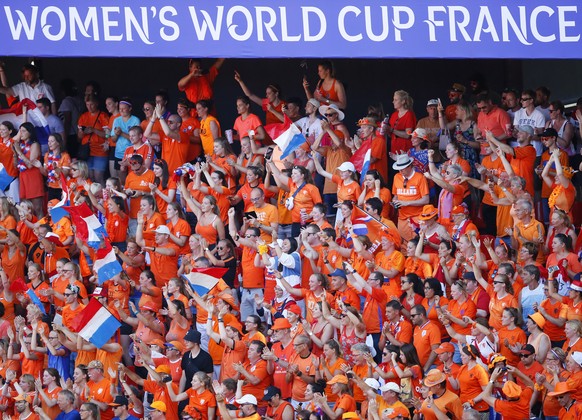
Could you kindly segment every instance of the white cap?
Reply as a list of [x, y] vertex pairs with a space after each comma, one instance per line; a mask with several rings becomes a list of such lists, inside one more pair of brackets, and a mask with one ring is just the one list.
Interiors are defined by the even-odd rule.
[[165, 225], [158, 225], [154, 232], [157, 233], [170, 235], [171, 233], [169, 228]]
[[397, 393], [401, 393], [401, 389], [400, 386], [393, 382], [389, 382], [385, 384], [379, 389], [383, 392], [392, 391], [393, 391]]
[[364, 382], [371, 388], [377, 391], [379, 388], [380, 390], [380, 383], [374, 378], [366, 378]]
[[316, 108], [319, 109], [320, 105], [321, 105], [319, 101], [314, 98], [310, 98], [308, 101], [308, 103], [309, 103]]
[[582, 366], [582, 352], [576, 351], [572, 353], [571, 356], [574, 361], [581, 366]]
[[356, 171], [355, 167], [352, 162], [347, 161], [345, 162], [343, 162], [337, 169], [337, 170], [342, 171], [350, 171], [355, 173]]
[[241, 405], [247, 404], [251, 404], [256, 406], [258, 404], [255, 396], [250, 394], [246, 394], [241, 397], [241, 398], [236, 400], [237, 403]]

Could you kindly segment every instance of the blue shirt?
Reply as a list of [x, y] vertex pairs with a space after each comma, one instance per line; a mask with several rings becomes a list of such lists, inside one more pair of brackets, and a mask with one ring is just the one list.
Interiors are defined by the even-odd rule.
[[[128, 134], [130, 128], [140, 125], [140, 121], [137, 117], [132, 115], [127, 121], [123, 121], [123, 117], [120, 116], [115, 119], [113, 123], [112, 132], [115, 128], [119, 127], [123, 133]], [[115, 152], [115, 158], [120, 159], [124, 157], [125, 150], [130, 146], [131, 142], [126, 137], [119, 136], [116, 143]]]
[[77, 410], [73, 410], [68, 413], [61, 412], [56, 418], [55, 420], [81, 420], [80, 415], [78, 411]]

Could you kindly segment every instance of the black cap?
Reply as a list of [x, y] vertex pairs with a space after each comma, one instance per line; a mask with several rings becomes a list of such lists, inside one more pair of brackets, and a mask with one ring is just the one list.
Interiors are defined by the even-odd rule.
[[265, 393], [265, 394], [262, 399], [264, 401], [269, 401], [276, 395], [282, 396], [281, 395], [281, 391], [278, 387], [274, 386], [270, 386], [266, 388]]
[[530, 355], [535, 354], [535, 348], [530, 344], [526, 344], [520, 351], [519, 353], [523, 355]]
[[186, 335], [185, 334], [184, 340], [189, 341], [196, 344], [200, 344], [201, 342], [201, 334], [199, 331], [191, 329], [191, 331], [190, 329]]
[[541, 137], [558, 137], [558, 135], [557, 131], [553, 128], [549, 127], [544, 130], [540, 136]]
[[125, 396], [121, 395], [117, 395], [114, 400], [114, 401], [108, 404], [108, 405], [113, 407], [122, 406], [128, 406], [129, 403], [127, 398]]

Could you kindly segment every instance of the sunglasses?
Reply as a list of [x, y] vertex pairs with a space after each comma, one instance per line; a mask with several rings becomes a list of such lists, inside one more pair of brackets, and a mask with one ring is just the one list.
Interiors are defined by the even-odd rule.
[[521, 97], [523, 98], [519, 99], [523, 102], [528, 101], [532, 99], [531, 97], [525, 98]]
[[323, 115], [327, 116], [325, 117], [330, 117], [338, 114], [334, 113], [327, 113]]

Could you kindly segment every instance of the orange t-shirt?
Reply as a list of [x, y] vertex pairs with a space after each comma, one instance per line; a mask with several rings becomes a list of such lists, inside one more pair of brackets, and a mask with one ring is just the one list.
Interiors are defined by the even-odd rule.
[[[79, 117], [77, 125], [95, 129], [98, 130], [103, 130], [103, 127], [109, 125], [109, 118], [106, 112], [97, 111], [96, 113], [85, 112]], [[99, 136], [95, 133], [90, 134], [85, 134], [80, 142], [84, 145], [89, 143], [90, 147], [90, 155], [95, 156], [104, 157], [108, 156], [108, 151], [103, 149], [103, 144], [109, 141], [104, 137]]]
[[[525, 345], [527, 341], [527, 338], [524, 331], [521, 328], [517, 327], [510, 331], [507, 327], [502, 327], [497, 330], [498, 332], [500, 353], [507, 358], [507, 363], [515, 367], [520, 362], [519, 354], [514, 354], [509, 347], [510, 345], [512, 346], [518, 343]], [[504, 344], [507, 339], [508, 345]]]
[[[247, 212], [256, 212], [258, 222], [264, 225], [269, 226], [273, 223], [278, 223], [278, 212], [276, 207], [270, 204], [266, 203], [263, 207], [259, 208], [252, 205], [248, 208]], [[272, 235], [261, 229], [261, 239], [265, 241], [268, 245], [272, 240]]]
[[[136, 191], [141, 191], [147, 193], [151, 192], [149, 185], [150, 183], [154, 183], [155, 177], [154, 172], [148, 169], [140, 175], [138, 175], [132, 171], [128, 173], [124, 187], [126, 189], [130, 189]], [[137, 214], [139, 210], [141, 199], [140, 195], [130, 198], [129, 217], [133, 219], [137, 218]]]
[[244, 362], [246, 358], [247, 348], [244, 342], [240, 340], [234, 341], [234, 348], [224, 345], [224, 352], [222, 358], [222, 366], [220, 374], [220, 382], [227, 378], [233, 378], [237, 376], [237, 373], [233, 367], [235, 363], [240, 363]]
[[490, 314], [490, 318], [489, 323], [491, 327], [497, 330], [502, 329], [501, 319], [502, 313], [505, 308], [517, 307], [517, 300], [514, 295], [508, 294], [503, 297], [504, 298], [499, 299], [496, 293], [493, 289], [492, 285], [488, 285], [487, 292], [490, 297], [489, 310]]
[[[417, 172], [414, 172], [413, 176], [406, 181], [406, 187], [404, 187], [404, 176], [400, 173], [396, 174], [393, 181], [392, 194], [400, 200], [403, 201], [411, 201], [418, 200], [428, 195], [429, 191], [427, 179], [421, 174]], [[405, 206], [398, 209], [398, 219], [403, 220], [418, 216], [422, 213], [422, 205], [418, 206]]]
[[169, 174], [173, 174], [174, 170], [183, 165], [186, 161], [188, 150], [190, 146], [189, 139], [178, 135], [179, 139], [174, 139], [167, 136], [162, 132], [160, 134], [160, 139], [162, 146], [162, 159], [167, 162]]
[[177, 276], [178, 267], [179, 249], [176, 244], [171, 243], [166, 244], [165, 246], [156, 247], [160, 249], [174, 249], [176, 255], [170, 256], [163, 255], [157, 252], [150, 252], [151, 265], [150, 266], [152, 272], [155, 276], [156, 280], [156, 284], [160, 287], [167, 285], [168, 281], [172, 278]]
[[301, 190], [295, 194], [299, 186], [294, 183], [290, 178], [288, 184], [289, 190], [290, 188], [289, 197], [292, 197], [295, 193], [294, 200], [294, 205], [291, 211], [292, 219], [292, 223], [301, 223], [301, 210], [303, 209], [308, 216], [311, 213], [315, 204], [323, 202], [318, 188], [311, 184], [305, 184]]
[[[315, 375], [315, 369], [312, 363], [312, 357], [311, 353], [308, 357], [304, 358], [296, 354], [290, 359], [289, 363], [292, 365], [297, 365], [298, 371], [302, 371], [302, 375], [313, 376]], [[305, 402], [305, 391], [308, 384], [299, 377], [293, 374], [292, 383], [292, 399], [297, 400], [295, 401]]]
[[256, 364], [252, 364], [247, 360], [243, 365], [248, 372], [260, 380], [258, 384], [254, 385], [248, 381], [242, 386], [243, 395], [248, 394], [254, 395], [259, 402], [259, 406], [266, 406], [267, 404], [265, 400], [262, 404], [261, 402], [266, 389], [272, 382], [272, 378], [267, 371], [267, 362], [263, 360], [259, 360]]
[[356, 203], [361, 193], [361, 188], [357, 181], [353, 181], [348, 184], [338, 175], [334, 174], [331, 181], [337, 184], [337, 199], [339, 203], [346, 201], [351, 201]]
[[109, 239], [112, 243], [123, 242], [127, 239], [127, 232], [129, 221], [129, 217], [124, 213], [111, 213], [106, 207], [106, 223], [105, 227], [106, 231], [109, 236]]
[[514, 156], [511, 160], [511, 165], [516, 175], [523, 177], [526, 181], [525, 189], [533, 198], [534, 194], [534, 171], [533, 169], [535, 165], [536, 155], [536, 149], [531, 145], [519, 147], [513, 149]]
[[422, 366], [424, 366], [428, 360], [434, 345], [440, 345], [441, 341], [441, 336], [439, 327], [433, 321], [427, 321], [424, 325], [415, 327], [413, 334], [413, 344], [416, 349]]
[[[460, 392], [459, 396], [462, 403], [464, 403], [478, 396], [489, 381], [489, 376], [484, 367], [478, 364], [477, 364], [470, 369], [467, 365], [462, 365], [458, 371], [456, 378], [459, 383], [459, 390]], [[484, 411], [488, 409], [488, 405], [485, 401], [480, 401], [473, 406], [474, 409], [478, 411]]]
[[25, 279], [24, 269], [26, 258], [26, 252], [24, 251], [21, 252], [18, 247], [14, 246], [14, 250], [12, 255], [10, 255], [9, 248], [7, 245], [5, 245], [1, 255], [2, 255], [1, 264], [6, 274], [7, 278], [11, 283], [15, 280], [19, 278]]
[[[188, 238], [191, 234], [191, 228], [187, 221], [183, 219], [179, 219], [175, 225], [169, 221], [167, 225], [173, 235], [179, 238], [185, 237]], [[187, 239], [183, 247], [179, 248], [179, 255], [185, 255], [190, 251], [188, 243]]]
[[247, 289], [260, 288], [264, 288], [264, 275], [265, 269], [262, 267], [257, 267], [254, 262], [257, 252], [256, 250], [245, 246], [242, 251], [241, 265], [242, 271], [242, 287]]

